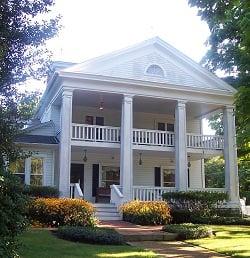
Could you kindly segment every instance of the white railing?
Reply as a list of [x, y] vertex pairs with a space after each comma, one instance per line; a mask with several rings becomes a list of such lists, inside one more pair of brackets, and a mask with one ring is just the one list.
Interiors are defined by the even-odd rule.
[[71, 183], [70, 186], [70, 198], [74, 198], [72, 199], [76, 198], [81, 199], [83, 198], [83, 193], [79, 183]]
[[124, 197], [122, 193], [121, 187], [117, 185], [114, 185], [114, 184], [110, 186], [111, 190], [110, 204], [111, 203], [112, 203], [116, 205], [116, 207], [118, 207], [123, 203], [123, 199]]
[[224, 140], [223, 136], [209, 135], [200, 135], [188, 133], [187, 136], [187, 147], [192, 148], [212, 149], [223, 149], [224, 147]]
[[188, 191], [199, 191], [214, 192], [221, 192], [226, 193], [226, 189], [224, 188], [188, 188]]
[[[104, 126], [82, 124], [78, 124], [72, 123], [72, 140], [90, 141], [97, 142], [120, 143], [120, 127]], [[133, 144], [138, 145], [160, 146], [167, 147], [175, 147], [175, 134], [172, 132], [156, 130], [140, 129], [133, 129]], [[223, 136], [211, 135], [202, 135], [187, 133], [187, 147], [190, 148], [208, 149], [215, 150], [220, 150], [224, 148], [224, 140]]]
[[133, 132], [133, 142], [134, 144], [143, 145], [163, 146], [173, 147], [175, 143], [175, 134], [172, 132], [156, 130], [140, 129], [134, 129]]
[[79, 124], [72, 124], [72, 139], [75, 140], [91, 141], [98, 142], [107, 142], [116, 143], [120, 142], [120, 128], [118, 127], [104, 126], [93, 125]]
[[148, 201], [162, 200], [162, 194], [166, 192], [172, 192], [176, 191], [176, 188], [174, 187], [160, 187], [142, 186], [133, 186], [132, 189], [132, 196], [133, 200]]

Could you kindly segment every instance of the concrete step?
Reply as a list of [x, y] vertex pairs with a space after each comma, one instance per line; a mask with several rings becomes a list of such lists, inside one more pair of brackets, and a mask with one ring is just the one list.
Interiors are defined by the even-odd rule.
[[96, 217], [100, 220], [121, 220], [121, 216], [119, 212], [117, 210], [116, 206], [114, 204], [100, 203], [95, 203], [94, 206], [96, 210]]

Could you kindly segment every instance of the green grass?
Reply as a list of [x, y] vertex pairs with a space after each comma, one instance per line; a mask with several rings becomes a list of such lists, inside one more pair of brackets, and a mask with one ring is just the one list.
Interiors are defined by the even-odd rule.
[[187, 240], [186, 242], [196, 245], [228, 255], [235, 257], [250, 257], [250, 226], [214, 226], [208, 225], [216, 232], [216, 236], [213, 238], [208, 238], [193, 240]]
[[154, 257], [156, 256], [153, 252], [149, 251], [145, 251], [142, 249], [125, 245], [113, 246], [115, 245], [95, 245], [79, 243], [76, 243], [60, 239], [53, 235], [50, 231], [42, 229], [34, 229], [26, 232], [20, 238], [22, 245], [19, 253], [22, 258], [64, 258], [89, 257], [87, 258], [98, 257], [109, 258], [116, 257]]

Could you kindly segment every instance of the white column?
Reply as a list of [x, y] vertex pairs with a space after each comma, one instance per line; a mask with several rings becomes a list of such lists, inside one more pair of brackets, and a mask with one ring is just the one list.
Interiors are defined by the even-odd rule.
[[69, 90], [64, 90], [62, 93], [61, 116], [61, 122], [60, 120], [61, 128], [60, 138], [59, 153], [59, 187], [60, 195], [63, 197], [69, 197], [70, 193], [69, 189], [70, 185], [70, 177], [71, 155], [71, 135], [72, 113], [72, 94], [73, 92]]
[[126, 201], [131, 200], [132, 196], [133, 173], [133, 151], [132, 147], [133, 135], [133, 97], [130, 95], [124, 95], [122, 104], [121, 127], [121, 136], [120, 159], [120, 166], [121, 180], [122, 190], [123, 188], [124, 201]]
[[230, 202], [232, 204], [239, 205], [239, 183], [238, 178], [237, 155], [236, 140], [235, 121], [233, 107], [231, 106], [226, 106], [223, 111], [224, 133], [224, 149], [225, 171], [225, 186], [227, 191], [228, 191]]
[[187, 146], [186, 125], [186, 105], [184, 101], [178, 101], [176, 105], [175, 112], [175, 163], [176, 161], [175, 170], [175, 176], [176, 188], [180, 191], [186, 191], [188, 187], [188, 182], [187, 161]]

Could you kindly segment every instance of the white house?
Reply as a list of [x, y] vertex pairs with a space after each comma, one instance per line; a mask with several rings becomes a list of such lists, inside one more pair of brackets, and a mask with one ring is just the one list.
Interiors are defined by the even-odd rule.
[[[78, 64], [59, 62], [55, 63], [53, 73], [48, 79], [47, 87], [34, 118], [34, 123], [26, 129], [26, 134], [17, 140], [24, 149], [33, 151], [33, 156], [20, 164], [17, 171], [27, 184], [57, 185], [62, 196], [68, 197], [82, 193], [84, 198], [92, 202], [99, 201], [109, 198], [111, 189], [111, 202], [117, 204], [131, 199], [150, 200], [159, 199], [164, 191], [183, 191], [194, 190], [227, 191], [230, 197], [230, 204], [239, 206], [239, 191], [237, 170], [233, 97], [235, 89], [209, 72], [167, 43], [156, 37], [131, 47]], [[225, 163], [225, 189], [205, 189], [204, 158], [224, 155]], [[222, 110], [224, 115], [224, 136], [210, 135], [203, 135], [202, 119]]]

